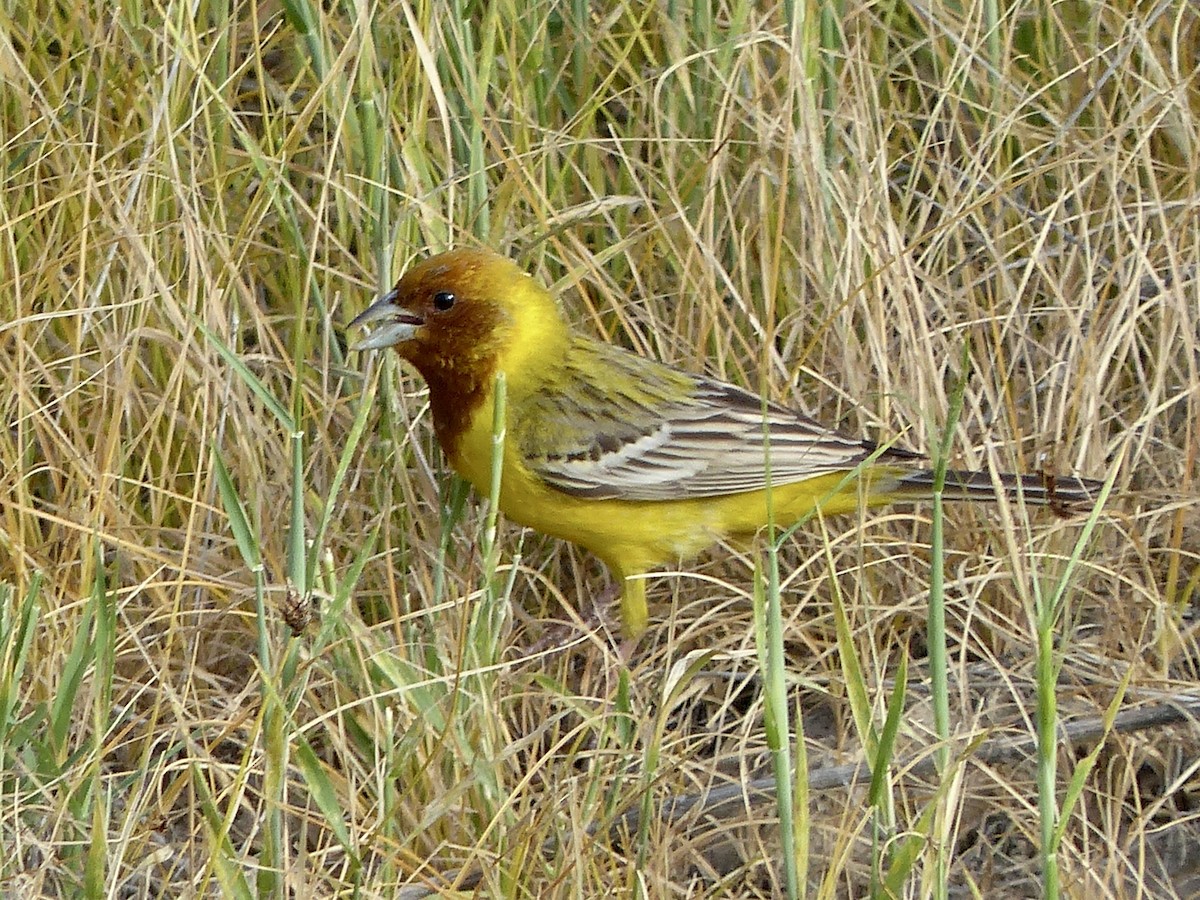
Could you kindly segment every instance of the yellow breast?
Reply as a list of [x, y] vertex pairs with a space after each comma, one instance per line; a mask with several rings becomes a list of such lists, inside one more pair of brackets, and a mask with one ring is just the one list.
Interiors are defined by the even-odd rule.
[[[658, 501], [577, 498], [546, 486], [527, 466], [514, 446], [506, 443], [502, 463], [500, 509], [515, 522], [578, 545], [594, 553], [622, 577], [694, 555], [723, 538], [754, 535], [767, 520], [767, 492], [763, 490], [717, 497]], [[835, 473], [773, 488], [771, 500], [776, 523], [785, 527], [808, 515], [819, 505], [828, 514], [850, 511], [860, 505], [854, 482], [837, 489], [845, 474]], [[484, 497], [490, 491], [493, 447], [491, 402], [475, 414], [451, 463]]]

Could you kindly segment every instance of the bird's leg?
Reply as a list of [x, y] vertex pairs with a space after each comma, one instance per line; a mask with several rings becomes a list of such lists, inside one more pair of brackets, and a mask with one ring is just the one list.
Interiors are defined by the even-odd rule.
[[623, 662], [628, 663], [637, 647], [638, 643], [648, 624], [648, 608], [646, 596], [646, 582], [644, 576], [639, 575], [632, 577], [627, 577], [622, 580], [620, 607], [622, 627], [621, 631], [622, 639], [618, 649], [619, 655]]

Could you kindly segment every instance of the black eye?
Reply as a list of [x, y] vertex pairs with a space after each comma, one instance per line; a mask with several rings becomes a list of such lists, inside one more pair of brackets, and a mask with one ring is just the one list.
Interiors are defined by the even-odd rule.
[[440, 291], [433, 296], [433, 304], [436, 310], [441, 311], [446, 311], [453, 307], [456, 301], [456, 297], [453, 293], [446, 291]]

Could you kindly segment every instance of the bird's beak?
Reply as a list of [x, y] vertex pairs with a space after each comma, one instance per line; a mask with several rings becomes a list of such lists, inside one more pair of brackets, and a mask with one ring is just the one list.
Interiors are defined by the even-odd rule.
[[394, 289], [385, 294], [350, 322], [348, 328], [359, 326], [372, 326], [364, 340], [356, 344], [352, 349], [358, 351], [385, 348], [411, 339], [424, 322], [421, 317], [396, 305], [397, 293]]

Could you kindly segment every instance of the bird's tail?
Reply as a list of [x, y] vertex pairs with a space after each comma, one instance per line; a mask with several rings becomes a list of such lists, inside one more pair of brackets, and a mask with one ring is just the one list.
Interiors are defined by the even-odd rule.
[[[1062, 512], [1094, 506], [1103, 483], [1094, 480], [1048, 474], [1036, 475], [992, 474], [987, 472], [951, 470], [946, 472], [943, 496], [949, 500], [995, 501], [1002, 494], [1014, 499], [1021, 497], [1027, 504], [1043, 505]], [[907, 473], [900, 477], [896, 492], [897, 496], [927, 497], [931, 494], [934, 482], [934, 471], [926, 470]]]

